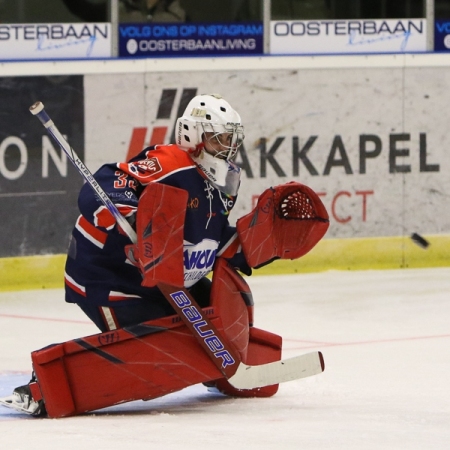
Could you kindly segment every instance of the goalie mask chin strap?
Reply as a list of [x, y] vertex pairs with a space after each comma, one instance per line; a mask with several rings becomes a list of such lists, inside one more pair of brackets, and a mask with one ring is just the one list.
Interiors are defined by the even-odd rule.
[[190, 156], [197, 166], [205, 175], [214, 187], [227, 195], [235, 196], [237, 195], [240, 183], [240, 175], [241, 171], [239, 167], [232, 162], [215, 157], [203, 150], [199, 155], [191, 154]]

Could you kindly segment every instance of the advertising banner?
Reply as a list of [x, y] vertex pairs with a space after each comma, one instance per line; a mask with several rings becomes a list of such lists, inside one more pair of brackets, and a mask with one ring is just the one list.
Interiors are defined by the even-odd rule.
[[450, 51], [450, 19], [442, 19], [438, 20], [435, 20], [434, 48], [437, 51]]
[[426, 19], [400, 19], [378, 20], [361, 19], [357, 20], [323, 20], [301, 21], [270, 21], [270, 54], [309, 54], [362, 53], [415, 52], [426, 51]]
[[111, 57], [111, 23], [79, 23], [73, 24], [67, 23], [53, 24], [0, 24], [0, 60], [57, 59], [100, 58]]
[[414, 231], [421, 234], [450, 233], [450, 213], [441, 208], [450, 189], [450, 161], [445, 150], [450, 146], [445, 113], [447, 102], [442, 94], [450, 87], [442, 84], [444, 68], [399, 68], [349, 68], [252, 71], [198, 71], [179, 73], [171, 72], [85, 76], [86, 106], [86, 161], [92, 171], [106, 162], [128, 159], [150, 144], [173, 142], [174, 123], [191, 98], [198, 93], [221, 93], [241, 115], [245, 128], [245, 143], [238, 151], [237, 161], [242, 169], [242, 182], [238, 199], [230, 221], [252, 210], [259, 195], [267, 188], [294, 180], [304, 183], [318, 192], [330, 214], [331, 225], [326, 237], [346, 238], [351, 237], [404, 236]]
[[119, 24], [119, 57], [155, 57], [159, 56], [220, 55], [263, 54], [263, 23], [256, 23], [245, 23], [233, 24], [229, 23], [217, 24], [190, 23], [186, 24]]
[[82, 185], [82, 177], [66, 157], [63, 151], [53, 142], [40, 122], [29, 111], [29, 107], [39, 99], [43, 102], [47, 111], [81, 158], [84, 158], [84, 101], [82, 76], [55, 76], [51, 77], [28, 77], [0, 78], [0, 209], [2, 216], [0, 223], [0, 257], [52, 254], [66, 252], [71, 231], [77, 216], [77, 202], [78, 192]]

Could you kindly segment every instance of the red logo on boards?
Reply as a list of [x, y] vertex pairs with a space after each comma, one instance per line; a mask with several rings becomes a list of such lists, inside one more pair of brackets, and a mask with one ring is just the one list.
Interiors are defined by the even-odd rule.
[[145, 147], [175, 142], [175, 127], [176, 119], [182, 115], [190, 100], [197, 95], [197, 88], [183, 88], [182, 90], [174, 89], [163, 89], [161, 95], [156, 113], [156, 119], [155, 124], [150, 131], [149, 139], [148, 136], [149, 127], [135, 127], [133, 128], [126, 159], [128, 161], [142, 151]]

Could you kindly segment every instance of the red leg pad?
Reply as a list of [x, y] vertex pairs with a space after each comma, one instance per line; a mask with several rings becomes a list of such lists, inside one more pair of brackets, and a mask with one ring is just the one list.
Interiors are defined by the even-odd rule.
[[227, 261], [222, 258], [218, 258], [215, 263], [212, 282], [211, 295], [211, 306], [214, 307], [221, 319], [223, 328], [223, 332], [228, 340], [240, 354], [242, 360], [245, 360], [247, 354], [249, 338], [249, 325], [253, 319], [253, 301], [251, 292], [249, 286], [233, 267], [231, 267]]
[[[280, 336], [251, 326], [253, 321], [253, 300], [250, 288], [242, 276], [222, 258], [218, 258], [214, 267], [211, 295], [211, 304], [217, 311], [222, 323], [223, 328], [219, 327], [240, 354], [243, 362], [250, 365], [258, 365], [280, 360], [281, 356], [282, 340]], [[214, 386], [223, 393], [231, 396], [244, 397], [268, 397], [274, 395], [278, 389], [278, 385], [269, 386], [247, 390], [239, 390], [230, 385], [224, 377], [207, 385]]]
[[[188, 329], [181, 323], [178, 316], [173, 316], [148, 322], [135, 326], [95, 335], [55, 345], [32, 353], [33, 366], [49, 417], [53, 418], [73, 415], [135, 400], [156, 398], [182, 389], [188, 386], [217, 379], [223, 376], [213, 363]], [[218, 321], [213, 309], [209, 308], [208, 312], [213, 323], [219, 325]]]

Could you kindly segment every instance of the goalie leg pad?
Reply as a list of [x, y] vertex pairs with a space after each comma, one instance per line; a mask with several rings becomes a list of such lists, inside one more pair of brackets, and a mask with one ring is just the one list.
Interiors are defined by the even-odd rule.
[[242, 361], [245, 361], [249, 339], [249, 327], [253, 321], [253, 298], [249, 286], [233, 267], [223, 258], [217, 258], [214, 267], [211, 291], [211, 304], [215, 309], [220, 317], [223, 328], [224, 335], [240, 354]]
[[[213, 363], [188, 329], [180, 321], [179, 316], [171, 316], [138, 325], [74, 340], [42, 349], [32, 353], [33, 367], [49, 417], [55, 418], [74, 415], [134, 400], [156, 398], [192, 385], [217, 379], [223, 376]], [[212, 308], [208, 312], [213, 323], [218, 320]]]
[[[219, 315], [223, 328], [221, 329], [231, 344], [236, 348], [245, 364], [258, 365], [280, 360], [281, 356], [282, 340], [280, 336], [253, 327], [253, 299], [250, 288], [242, 276], [229, 264], [222, 258], [218, 258], [215, 263], [213, 275], [211, 295], [211, 304]], [[253, 389], [235, 389], [224, 377], [207, 385], [214, 387], [224, 394], [237, 397], [268, 397], [274, 395], [278, 389], [278, 385], [269, 386]]]
[[296, 182], [292, 182], [266, 190], [262, 193], [254, 210], [236, 221], [237, 231], [245, 257], [250, 267], [257, 268], [265, 265], [276, 259], [297, 259], [309, 252], [320, 240], [325, 234], [329, 225], [329, 219], [327, 211], [317, 194], [311, 188]]

